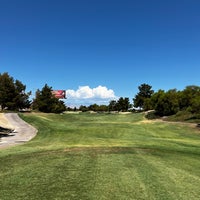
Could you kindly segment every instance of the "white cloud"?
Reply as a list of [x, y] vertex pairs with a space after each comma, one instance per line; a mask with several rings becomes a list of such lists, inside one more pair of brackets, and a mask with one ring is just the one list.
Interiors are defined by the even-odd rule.
[[91, 88], [88, 86], [78, 86], [80, 87], [76, 90], [70, 90], [72, 89], [66, 90], [66, 94], [67, 100], [70, 104], [72, 102], [76, 104], [91, 104], [95, 103], [100, 104], [108, 104], [108, 102], [112, 99], [116, 99], [117, 97], [116, 98], [114, 91], [111, 89], [106, 88], [108, 87], [103, 86], [99, 86], [95, 88]]
[[94, 99], [98, 98], [103, 99], [108, 99], [115, 98], [115, 95], [113, 90], [106, 88], [108, 87], [103, 86], [99, 86], [95, 88], [91, 88], [88, 86], [79, 86], [78, 90], [66, 90], [66, 94], [67, 98], [82, 99]]

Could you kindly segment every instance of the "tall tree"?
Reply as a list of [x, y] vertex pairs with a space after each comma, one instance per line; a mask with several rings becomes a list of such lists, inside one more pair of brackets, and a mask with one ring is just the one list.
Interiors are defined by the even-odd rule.
[[134, 107], [138, 108], [138, 107], [143, 109], [145, 108], [144, 106], [146, 99], [152, 98], [150, 97], [152, 96], [154, 92], [151, 88], [153, 87], [149, 85], [144, 83], [145, 84], [142, 84], [138, 87], [139, 91], [135, 96], [135, 98], [133, 98]]
[[3, 109], [7, 108], [11, 110], [16, 110], [22, 108], [26, 108], [30, 106], [29, 95], [30, 97], [30, 92], [28, 93], [25, 92], [26, 88], [26, 87], [21, 81], [17, 80], [15, 81], [13, 77], [12, 77], [7, 73], [2, 73], [4, 74], [0, 74], [0, 104], [2, 108]]
[[36, 97], [33, 102], [33, 109], [36, 109], [42, 112], [51, 113], [60, 113], [66, 110], [66, 106], [65, 106], [63, 101], [61, 101], [54, 96], [52, 92], [52, 87], [49, 87], [46, 83], [45, 85], [40, 92], [40, 90], [37, 90], [36, 95]]
[[16, 80], [15, 85], [15, 90], [16, 94], [14, 100], [16, 104], [17, 104], [20, 109], [26, 108], [30, 107], [30, 102], [29, 97], [31, 94], [31, 92], [26, 93], [25, 90], [26, 90], [26, 86], [22, 84], [22, 82], [18, 80]]

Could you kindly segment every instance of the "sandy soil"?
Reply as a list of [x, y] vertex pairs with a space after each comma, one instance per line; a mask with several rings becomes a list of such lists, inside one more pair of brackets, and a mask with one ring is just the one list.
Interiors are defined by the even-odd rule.
[[21, 119], [17, 114], [18, 113], [8, 113], [2, 114], [1, 112], [0, 117], [0, 126], [1, 126], [5, 128], [9, 128], [14, 130], [8, 137], [4, 137], [0, 138], [0, 149], [5, 148], [7, 148], [11, 146], [22, 144], [32, 139], [37, 134], [37, 130], [33, 127]]
[[12, 125], [7, 119], [4, 114], [5, 113], [0, 113], [0, 126], [4, 128], [13, 129], [15, 128], [12, 126]]

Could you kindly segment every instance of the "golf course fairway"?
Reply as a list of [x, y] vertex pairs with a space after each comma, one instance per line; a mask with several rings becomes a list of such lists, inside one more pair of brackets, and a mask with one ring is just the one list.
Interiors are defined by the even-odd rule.
[[200, 200], [200, 130], [194, 126], [180, 123], [172, 123], [145, 119], [144, 113], [118, 114], [94, 113], [64, 114], [24, 113], [19, 116], [39, 130], [37, 136], [32, 140], [24, 144], [6, 149], [0, 150], [0, 158], [1, 162], [0, 169], [0, 200], [93, 200], [186, 200]]

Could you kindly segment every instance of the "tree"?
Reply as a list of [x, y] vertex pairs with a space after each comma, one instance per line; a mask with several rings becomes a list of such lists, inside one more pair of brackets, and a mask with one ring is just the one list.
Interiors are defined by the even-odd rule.
[[117, 100], [119, 101], [111, 100], [108, 106], [109, 111], [124, 111], [122, 112], [128, 111], [128, 110], [131, 106], [129, 100], [129, 98], [125, 97], [126, 98], [121, 97]]
[[109, 103], [108, 107], [109, 111], [116, 111], [116, 104], [117, 104], [116, 100], [111, 100]]
[[24, 108], [29, 108], [30, 106], [30, 104], [29, 97], [31, 93], [30, 92], [28, 93], [25, 92], [26, 88], [26, 87], [21, 81], [17, 80], [15, 81], [13, 77], [9, 76], [9, 74], [7, 73], [2, 73], [4, 74], [0, 74], [0, 104], [2, 109], [4, 109], [6, 108], [10, 110], [16, 110]]
[[27, 108], [31, 107], [30, 106], [29, 96], [31, 95], [31, 92], [25, 93], [26, 87], [26, 86], [22, 84], [23, 83], [18, 80], [16, 80], [15, 85], [16, 94], [14, 100], [14, 101], [18, 106], [19, 109]]
[[99, 107], [98, 111], [103, 112], [109, 111], [108, 110], [108, 106], [106, 105], [99, 105]]
[[65, 106], [63, 101], [61, 101], [55, 97], [52, 93], [52, 87], [49, 87], [46, 83], [45, 85], [40, 92], [39, 88], [36, 92], [36, 97], [33, 102], [33, 109], [36, 109], [42, 112], [51, 113], [60, 113], [66, 110], [66, 106]]
[[89, 106], [88, 109], [88, 110], [92, 111], [96, 111], [95, 112], [99, 110], [99, 106], [97, 104], [93, 104]]
[[88, 107], [83, 105], [82, 104], [79, 108], [80, 111], [85, 112], [89, 111]]
[[150, 98], [152, 97], [150, 96], [152, 96], [154, 92], [151, 88], [153, 87], [147, 84], [142, 84], [138, 87], [139, 91], [135, 96], [135, 98], [133, 98], [134, 107], [138, 108], [137, 107], [144, 109], [145, 109], [144, 105], [146, 100]]
[[179, 104], [178, 91], [177, 93], [176, 89], [172, 89], [166, 92], [165, 92], [162, 90], [160, 90], [152, 96], [152, 101], [154, 105], [155, 113], [161, 116], [165, 116], [172, 115], [178, 112], [180, 108], [179, 109]]
[[108, 106], [106, 105], [97, 105], [96, 103], [91, 105], [88, 107], [88, 110], [96, 112], [104, 112], [108, 110]]
[[196, 96], [192, 101], [191, 104], [190, 109], [192, 113], [200, 114], [200, 96]]
[[159, 90], [153, 94], [150, 100], [151, 100], [151, 104], [153, 109], [156, 109], [158, 104], [160, 100], [161, 99], [162, 99], [165, 93], [165, 91], [160, 89], [161, 90]]
[[143, 108], [145, 111], [150, 110], [154, 109], [153, 108], [153, 107], [152, 103], [151, 98], [146, 98], [144, 101]]
[[195, 99], [200, 96], [200, 88], [199, 86], [191, 85], [192, 86], [187, 86], [184, 90], [179, 93], [179, 99], [180, 109], [183, 110], [188, 109], [186, 108], [191, 107], [192, 103], [193, 105], [194, 99]]
[[129, 111], [127, 110], [131, 107], [130, 106], [129, 98], [125, 97], [126, 98], [120, 97], [118, 101], [117, 102], [117, 110], [119, 111], [123, 111], [124, 112]]

